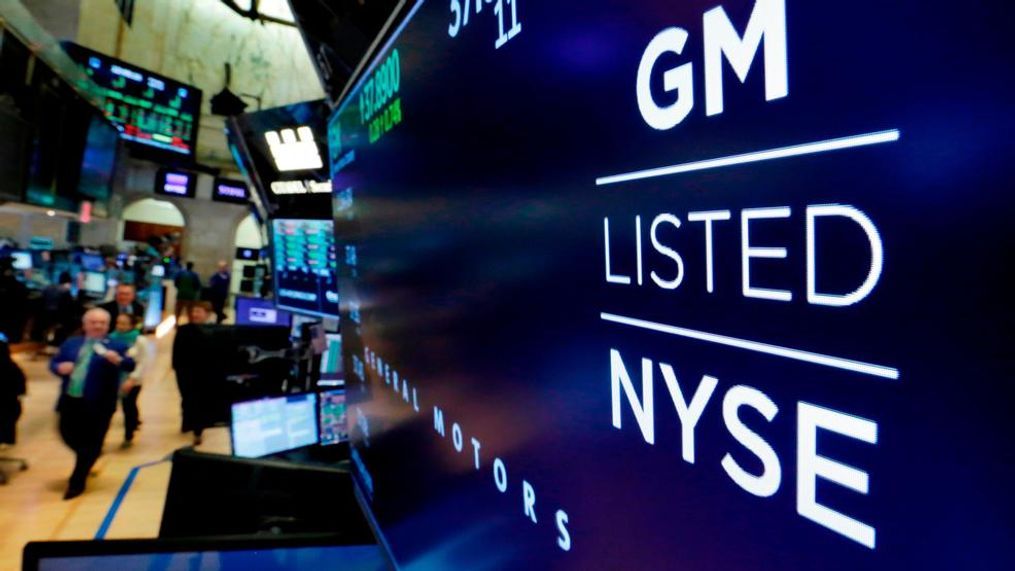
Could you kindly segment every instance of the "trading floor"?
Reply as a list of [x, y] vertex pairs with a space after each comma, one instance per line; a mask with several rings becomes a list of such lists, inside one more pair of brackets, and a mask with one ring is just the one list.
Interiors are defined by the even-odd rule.
[[[170, 463], [161, 461], [174, 450], [192, 443], [190, 435], [180, 434], [180, 397], [170, 362], [173, 332], [156, 341], [158, 356], [140, 395], [142, 426], [133, 447], [122, 450], [123, 432], [122, 414], [118, 411], [108, 434], [103, 455], [85, 493], [74, 500], [66, 501], [62, 498], [73, 463], [73, 455], [60, 439], [57, 429], [57, 416], [53, 409], [60, 381], [47, 370], [48, 357], [33, 358], [29, 352], [15, 356], [29, 378], [28, 394], [23, 401], [24, 412], [18, 426], [18, 444], [0, 453], [0, 457], [21, 457], [29, 462], [28, 472], [13, 472], [9, 465], [0, 466], [10, 477], [8, 485], [0, 485], [0, 569], [19, 569], [25, 542], [41, 540], [93, 539], [104, 533], [105, 538], [153, 538], [157, 536], [170, 473]], [[207, 430], [201, 450], [229, 452], [228, 431], [223, 428]], [[128, 490], [124, 490], [129, 475], [135, 467], [140, 467]]]

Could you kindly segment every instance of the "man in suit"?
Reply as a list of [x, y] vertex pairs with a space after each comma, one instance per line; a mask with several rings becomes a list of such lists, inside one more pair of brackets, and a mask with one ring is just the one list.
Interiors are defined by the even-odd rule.
[[111, 323], [115, 323], [117, 318], [122, 312], [143, 319], [145, 311], [145, 306], [136, 300], [136, 289], [134, 285], [128, 284], [117, 285], [113, 300], [97, 306], [107, 311], [110, 315]]
[[225, 307], [229, 294], [229, 289], [231, 276], [228, 270], [228, 263], [222, 259], [218, 264], [216, 273], [212, 275], [209, 281], [209, 300], [216, 315], [216, 324], [221, 324], [226, 318]]
[[111, 314], [102, 308], [93, 308], [85, 313], [82, 321], [84, 335], [73, 337], [64, 342], [50, 363], [50, 370], [61, 378], [61, 389], [57, 407], [61, 436], [78, 457], [63, 499], [71, 499], [83, 494], [88, 474], [100, 455], [111, 419], [116, 409], [120, 386], [121, 373], [133, 371], [136, 363], [126, 354], [129, 348], [108, 338]]

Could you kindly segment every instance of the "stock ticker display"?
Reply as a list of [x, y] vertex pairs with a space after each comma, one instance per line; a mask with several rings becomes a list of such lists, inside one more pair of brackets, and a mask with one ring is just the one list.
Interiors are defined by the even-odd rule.
[[336, 225], [348, 413], [356, 487], [395, 562], [406, 568], [485, 569], [891, 570], [1015, 569], [1013, 502], [1011, 281], [1004, 276], [1011, 261], [1013, 88], [1003, 2], [983, 2], [934, 11], [911, 3], [830, 3], [793, 0], [613, 1], [453, 0], [409, 3], [407, 16], [336, 109], [328, 127]]
[[70, 42], [63, 42], [64, 49], [100, 88], [104, 99], [102, 110], [107, 118], [117, 127], [123, 139], [142, 145], [192, 158], [195, 149], [201, 110], [202, 91], [198, 88], [178, 82]]
[[338, 316], [338, 294], [335, 276], [336, 258], [332, 220], [275, 219], [273, 223], [274, 272], [276, 300], [279, 307], [322, 316]]

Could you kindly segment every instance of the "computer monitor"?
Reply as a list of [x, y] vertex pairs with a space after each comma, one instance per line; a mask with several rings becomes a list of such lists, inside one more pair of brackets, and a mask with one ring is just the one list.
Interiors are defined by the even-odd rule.
[[333, 220], [275, 219], [272, 223], [272, 242], [274, 250], [272, 258], [276, 297], [279, 306], [296, 311], [325, 316], [338, 316], [337, 269], [333, 224]]
[[247, 458], [256, 458], [280, 452], [317, 444], [319, 439], [317, 420], [317, 395], [312, 393], [294, 395], [236, 403], [232, 405], [231, 436], [234, 456]]
[[244, 279], [252, 279], [256, 277], [256, 267], [251, 265], [247, 265], [243, 267], [242, 273]]
[[317, 387], [332, 387], [344, 385], [344, 379], [342, 365], [342, 338], [340, 334], [334, 333], [325, 333], [325, 340], [326, 347], [321, 357]]
[[236, 325], [277, 325], [289, 327], [292, 317], [292, 313], [276, 308], [272, 300], [242, 296], [237, 296], [235, 301]]
[[28, 571], [101, 571], [111, 569], [159, 569], [163, 570], [196, 569], [203, 571], [226, 571], [232, 569], [286, 571], [308, 569], [354, 569], [358, 571], [380, 571], [390, 569], [378, 545], [350, 543], [346, 535], [313, 535], [289, 537], [206, 538], [188, 539], [132, 539], [122, 540], [31, 542], [24, 547], [23, 570]]
[[319, 394], [319, 423], [320, 445], [325, 446], [337, 444], [348, 440], [348, 430], [346, 418], [346, 398], [344, 389], [324, 391]]
[[105, 271], [105, 260], [100, 254], [88, 253], [81, 253], [78, 257], [78, 262], [84, 270], [94, 272]]
[[33, 268], [33, 263], [32, 252], [16, 250], [9, 253], [12, 260], [12, 267], [17, 270], [29, 270]]
[[302, 326], [305, 324], [311, 324], [321, 322], [321, 318], [317, 317], [298, 314], [293, 314], [291, 326], [291, 338], [296, 339], [300, 339], [302, 336]]
[[236, 260], [249, 261], [255, 261], [259, 260], [260, 256], [260, 249], [248, 248], [236, 248], [235, 255]]
[[84, 274], [84, 278], [81, 287], [82, 290], [89, 294], [100, 296], [105, 295], [107, 288], [107, 282], [105, 273], [94, 271], [86, 271]]

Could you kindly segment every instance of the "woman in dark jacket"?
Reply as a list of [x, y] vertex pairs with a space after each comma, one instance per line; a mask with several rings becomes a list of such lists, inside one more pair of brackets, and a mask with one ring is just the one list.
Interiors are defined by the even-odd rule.
[[6, 337], [0, 332], [0, 445], [13, 445], [16, 440], [16, 424], [22, 413], [20, 398], [26, 393], [26, 377], [22, 370], [12, 359], [9, 345]]

